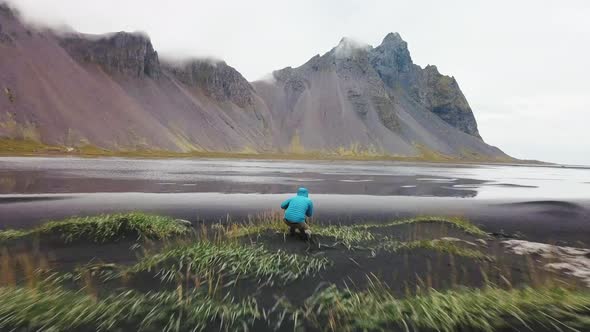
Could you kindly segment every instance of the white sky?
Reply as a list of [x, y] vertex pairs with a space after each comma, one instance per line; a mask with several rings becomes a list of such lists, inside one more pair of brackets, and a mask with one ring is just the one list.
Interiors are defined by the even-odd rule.
[[53, 25], [67, 25], [81, 32], [100, 33], [115, 31], [146, 31], [161, 55], [213, 56], [222, 59], [239, 70], [248, 80], [255, 80], [274, 70], [289, 66], [298, 66], [316, 54], [329, 51], [344, 35], [376, 46], [388, 32], [399, 32], [408, 43], [414, 62], [420, 65], [435, 64], [443, 74], [455, 76], [473, 109], [483, 138], [514, 157], [577, 164], [590, 164], [590, 10], [590, 1], [582, 0], [445, 0], [363, 0], [213, 0], [209, 1], [189, 0], [111, 0], [91, 1], [69, 0], [8, 0], [29, 19]]

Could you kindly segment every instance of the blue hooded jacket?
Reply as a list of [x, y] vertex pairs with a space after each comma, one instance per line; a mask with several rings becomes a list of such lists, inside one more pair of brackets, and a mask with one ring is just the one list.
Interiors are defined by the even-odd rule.
[[285, 219], [290, 222], [297, 223], [304, 222], [306, 217], [311, 217], [313, 214], [313, 205], [312, 201], [308, 197], [308, 190], [305, 188], [299, 188], [296, 196], [286, 200], [281, 204], [281, 208], [286, 210], [285, 213]]

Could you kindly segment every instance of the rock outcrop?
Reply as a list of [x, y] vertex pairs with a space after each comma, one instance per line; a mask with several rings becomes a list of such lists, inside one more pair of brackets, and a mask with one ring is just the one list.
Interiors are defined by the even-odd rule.
[[12, 10], [6, 4], [0, 3], [0, 44], [10, 45], [11, 46], [14, 44], [13, 37], [10, 35], [5, 26], [7, 24], [2, 25], [3, 22], [7, 22], [9, 20], [13, 20], [15, 16]]
[[59, 37], [59, 43], [71, 56], [82, 64], [98, 64], [106, 71], [113, 74], [120, 74], [138, 78], [142, 78], [145, 76], [155, 79], [159, 77], [161, 70], [157, 52], [154, 49], [148, 36], [140, 33], [133, 33], [119, 32], [112, 34], [97, 36], [74, 34], [65, 35]]
[[180, 63], [171, 63], [166, 66], [169, 71], [181, 82], [190, 86], [200, 87], [211, 97], [220, 102], [230, 101], [241, 107], [246, 107], [252, 104], [254, 91], [249, 82], [236, 70], [222, 61], [193, 60]]
[[391, 90], [402, 90], [406, 93], [415, 101], [454, 127], [473, 136], [480, 137], [474, 115], [466, 99], [460, 89], [454, 77], [445, 76], [440, 74], [435, 66], [429, 65], [424, 68], [419, 67], [412, 62], [407, 43], [396, 33], [391, 33], [386, 36], [381, 44], [370, 52], [371, 62], [383, 81]]

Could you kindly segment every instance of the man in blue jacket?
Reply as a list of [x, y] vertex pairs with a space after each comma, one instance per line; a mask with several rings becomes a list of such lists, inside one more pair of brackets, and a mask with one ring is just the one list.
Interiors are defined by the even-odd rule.
[[286, 200], [281, 204], [281, 208], [285, 210], [284, 221], [289, 227], [291, 235], [294, 235], [297, 229], [299, 230], [301, 234], [305, 236], [306, 240], [311, 240], [311, 231], [308, 225], [305, 221], [306, 217], [312, 217], [313, 213], [313, 203], [308, 197], [308, 190], [305, 188], [299, 188], [296, 196], [290, 198]]

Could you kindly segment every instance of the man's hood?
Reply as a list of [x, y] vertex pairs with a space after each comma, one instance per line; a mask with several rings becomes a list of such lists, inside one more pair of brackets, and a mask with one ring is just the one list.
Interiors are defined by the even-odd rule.
[[299, 196], [308, 197], [308, 189], [302, 187], [298, 189], [297, 195]]

